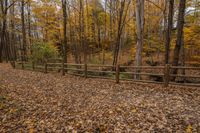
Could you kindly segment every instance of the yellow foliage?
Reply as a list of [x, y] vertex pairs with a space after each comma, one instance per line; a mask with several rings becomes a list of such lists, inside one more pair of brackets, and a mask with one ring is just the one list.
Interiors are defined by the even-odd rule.
[[61, 14], [58, 10], [54, 2], [46, 1], [41, 1], [39, 5], [37, 2], [35, 2], [33, 3], [33, 7], [32, 11], [34, 16], [35, 16], [37, 20], [38, 21], [33, 24], [41, 27], [40, 30], [42, 34], [44, 40], [48, 42], [50, 41], [54, 43], [57, 42], [58, 37], [57, 37], [60, 33], [60, 25], [59, 21], [58, 21], [61, 15]]
[[200, 39], [199, 41], [200, 35], [200, 26], [195, 25], [188, 27], [184, 28], [184, 33], [185, 37], [184, 35], [184, 41], [187, 49], [188, 48], [195, 46], [199, 48], [200, 48]]

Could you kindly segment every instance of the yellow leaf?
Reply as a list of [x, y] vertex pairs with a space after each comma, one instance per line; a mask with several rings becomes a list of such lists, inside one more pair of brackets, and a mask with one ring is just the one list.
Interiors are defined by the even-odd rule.
[[111, 110], [110, 109], [109, 114], [113, 114], [113, 111]]
[[136, 109], [132, 109], [131, 111], [132, 113], [136, 113], [138, 111]]
[[30, 128], [29, 131], [29, 133], [34, 133], [34, 129], [32, 128]]
[[192, 126], [190, 125], [188, 125], [186, 131], [186, 133], [192, 133]]

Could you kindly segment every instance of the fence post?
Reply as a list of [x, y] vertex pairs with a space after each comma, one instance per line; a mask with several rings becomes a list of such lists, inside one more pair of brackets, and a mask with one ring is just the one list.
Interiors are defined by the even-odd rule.
[[65, 64], [63, 60], [62, 67], [62, 74], [64, 77], [65, 73]]
[[35, 70], [35, 64], [33, 60], [32, 65], [32, 69]]
[[21, 66], [22, 64], [22, 69], [24, 69], [24, 62], [22, 60], [21, 64], [22, 62]]
[[164, 86], [167, 87], [168, 87], [170, 79], [170, 64], [166, 64], [165, 66], [164, 79]]
[[84, 64], [84, 77], [87, 78], [87, 64]]
[[120, 65], [116, 65], [116, 81], [117, 85], [119, 82], [120, 70]]
[[49, 72], [47, 71], [48, 67], [47, 69], [48, 66], [46, 61], [45, 64], [45, 73]]
[[17, 62], [13, 61], [13, 66], [14, 70], [16, 67], [16, 63]]

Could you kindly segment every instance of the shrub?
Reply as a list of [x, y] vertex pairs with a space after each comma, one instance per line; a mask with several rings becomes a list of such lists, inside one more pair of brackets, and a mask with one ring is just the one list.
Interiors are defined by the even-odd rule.
[[58, 52], [57, 48], [53, 45], [49, 43], [41, 42], [36, 42], [38, 43], [33, 44], [31, 48], [32, 52], [31, 57], [32, 61], [37, 62], [43, 63], [48, 61], [51, 58], [53, 58], [57, 57], [58, 53]]

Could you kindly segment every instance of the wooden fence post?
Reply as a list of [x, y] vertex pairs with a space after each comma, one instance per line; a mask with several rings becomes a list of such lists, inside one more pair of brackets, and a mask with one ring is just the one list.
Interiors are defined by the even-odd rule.
[[164, 86], [167, 87], [168, 87], [170, 79], [170, 65], [168, 64], [165, 65], [164, 79]]
[[21, 64], [22, 62], [21, 66], [22, 64], [22, 69], [24, 69], [24, 62], [22, 60]]
[[16, 67], [16, 63], [17, 62], [13, 61], [13, 66], [14, 70]]
[[47, 68], [48, 66], [46, 61], [45, 64], [45, 73], [49, 72], [48, 71], [47, 69], [49, 68]]
[[65, 64], [63, 60], [62, 67], [62, 74], [64, 77], [65, 73]]
[[35, 70], [35, 64], [33, 60], [32, 65], [32, 69]]
[[116, 81], [117, 85], [119, 82], [120, 70], [120, 65], [116, 65]]
[[84, 64], [84, 77], [87, 78], [87, 64]]

